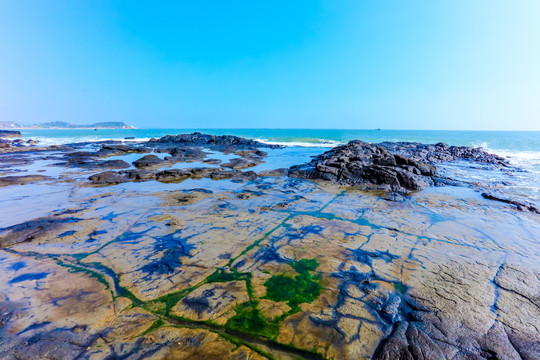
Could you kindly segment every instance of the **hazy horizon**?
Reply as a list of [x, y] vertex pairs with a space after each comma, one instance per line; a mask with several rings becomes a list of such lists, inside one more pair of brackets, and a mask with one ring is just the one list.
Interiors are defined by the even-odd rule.
[[6, 0], [0, 3], [0, 65], [3, 69], [0, 84], [0, 121], [11, 121], [26, 125], [45, 122], [62, 121], [78, 124], [118, 121], [140, 128], [213, 129], [344, 129], [520, 131], [540, 131], [540, 25], [540, 3], [532, 0], [511, 2], [495, 1], [371, 2], [260, 2], [164, 3], [89, 1], [59, 1], [27, 2]]

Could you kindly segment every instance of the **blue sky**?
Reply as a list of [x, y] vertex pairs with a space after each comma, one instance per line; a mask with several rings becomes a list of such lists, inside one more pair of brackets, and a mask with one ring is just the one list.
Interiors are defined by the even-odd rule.
[[1, 0], [0, 5], [0, 120], [30, 123], [59, 120], [80, 123], [103, 121], [122, 121], [139, 127], [332, 128], [540, 130], [540, 1], [455, 0], [451, 1], [367, 1], [141, 1], [56, 1]]

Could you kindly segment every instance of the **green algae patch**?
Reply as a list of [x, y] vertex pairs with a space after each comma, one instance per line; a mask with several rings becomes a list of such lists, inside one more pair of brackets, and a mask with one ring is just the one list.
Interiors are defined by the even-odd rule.
[[291, 308], [288, 315], [300, 311], [299, 305], [303, 303], [310, 303], [319, 297], [322, 290], [321, 279], [321, 275], [311, 275], [319, 265], [316, 259], [303, 259], [289, 264], [299, 275], [292, 277], [285, 275], [275, 275], [266, 281], [265, 284], [267, 291], [265, 298], [278, 302], [283, 301], [287, 303]]
[[251, 279], [251, 273], [241, 273], [234, 269], [230, 272], [227, 272], [223, 269], [217, 269], [215, 272], [206, 278], [206, 283], [221, 282], [226, 282], [239, 280], [250, 281]]
[[165, 325], [165, 321], [161, 318], [159, 318], [140, 336], [143, 336]]
[[235, 269], [227, 273], [223, 268], [218, 269], [212, 274], [205, 279], [205, 283], [225, 282], [236, 281], [245, 281], [247, 290], [249, 296], [253, 299], [254, 295], [253, 289], [251, 281], [252, 275], [251, 273], [245, 273], [239, 272]]
[[279, 321], [268, 321], [257, 307], [258, 303], [256, 301], [242, 304], [235, 308], [236, 315], [232, 317], [227, 321], [226, 326], [232, 330], [246, 333], [260, 335], [269, 338], [275, 338], [279, 332]]
[[187, 294], [191, 291], [197, 287], [193, 287], [179, 292], [170, 293], [159, 298], [149, 301], [144, 304], [144, 308], [153, 313], [162, 315], [166, 316], [170, 316], [170, 310]]
[[86, 274], [91, 278], [93, 278], [105, 285], [106, 289], [110, 288], [109, 282], [106, 280], [105, 276], [95, 271], [79, 266], [64, 262], [60, 260], [57, 260], [57, 264], [64, 267], [68, 268], [68, 271], [72, 273], [81, 272]]

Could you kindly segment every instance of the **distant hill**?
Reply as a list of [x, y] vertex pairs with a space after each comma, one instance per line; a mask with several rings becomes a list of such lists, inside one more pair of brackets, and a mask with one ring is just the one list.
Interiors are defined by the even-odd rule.
[[43, 123], [32, 125], [22, 125], [12, 122], [0, 122], [0, 128], [15, 128], [22, 129], [26, 128], [63, 129], [93, 128], [100, 129], [134, 129], [134, 127], [126, 124], [122, 122], [99, 122], [91, 124], [85, 124], [81, 125], [77, 124], [73, 124], [66, 122], [60, 121], [51, 122]]

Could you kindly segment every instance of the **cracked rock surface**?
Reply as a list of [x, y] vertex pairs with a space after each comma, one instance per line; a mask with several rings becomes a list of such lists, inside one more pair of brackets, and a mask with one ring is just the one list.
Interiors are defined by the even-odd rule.
[[[110, 160], [120, 152], [129, 165], [146, 154], [159, 154], [156, 147], [144, 145], [139, 147], [103, 146], [102, 156], [79, 148], [40, 155], [46, 177], [6, 183], [0, 190], [2, 209], [8, 210], [0, 220], [0, 359], [449, 359], [540, 359], [540, 218], [533, 211], [523, 212], [501, 201], [491, 201], [469, 187], [430, 187], [390, 201], [385, 192], [342, 187], [332, 183], [287, 177], [283, 169], [267, 170], [262, 177], [253, 172], [220, 167], [232, 158], [200, 164], [208, 154], [201, 148], [170, 151], [197, 164], [189, 168], [129, 168], [99, 173], [90, 165], [79, 166], [73, 158], [85, 164]], [[343, 179], [358, 179], [355, 174], [365, 168], [408, 172], [430, 181], [432, 166], [404, 154], [393, 154], [383, 147], [357, 142], [343, 149], [357, 166], [334, 167], [331, 162], [342, 150], [320, 158], [327, 167], [338, 168]], [[225, 150], [231, 140], [216, 140], [230, 156], [249, 160], [268, 156], [249, 147]], [[31, 166], [33, 159], [25, 155], [10, 163], [13, 167]], [[171, 138], [162, 149], [176, 148]], [[88, 176], [93, 176], [97, 186], [89, 186]]]

